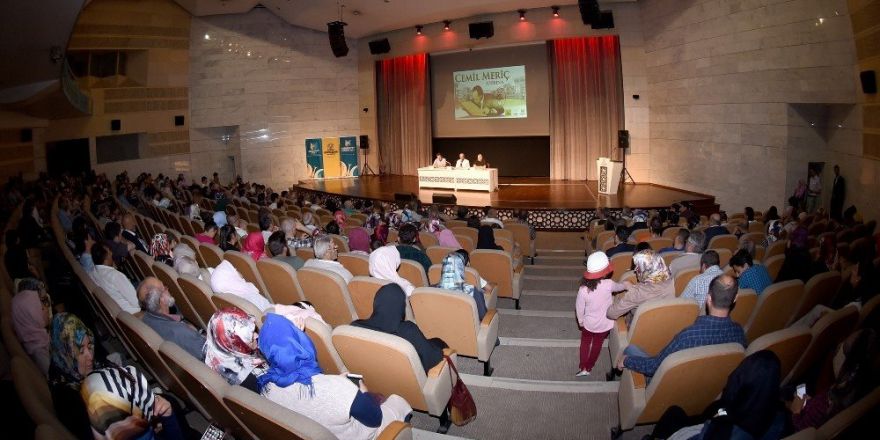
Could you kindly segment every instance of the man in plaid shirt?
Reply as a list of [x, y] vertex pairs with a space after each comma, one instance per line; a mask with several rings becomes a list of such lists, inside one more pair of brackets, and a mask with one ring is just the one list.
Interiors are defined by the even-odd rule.
[[724, 273], [719, 266], [720, 262], [720, 258], [717, 252], [713, 250], [707, 250], [701, 257], [701, 265], [700, 267], [701, 273], [690, 280], [680, 297], [694, 300], [698, 305], [701, 315], [705, 313], [705, 306], [710, 284], [716, 277]]
[[625, 349], [623, 354], [618, 361], [618, 368], [626, 368], [649, 377], [653, 376], [665, 358], [671, 354], [686, 349], [710, 345], [729, 343], [734, 342], [739, 343], [745, 347], [747, 344], [744, 332], [741, 326], [730, 319], [729, 314], [738, 290], [737, 280], [728, 275], [720, 275], [711, 281], [706, 304], [708, 309], [708, 314], [698, 317], [694, 324], [684, 329], [675, 336], [671, 342], [656, 355], [652, 357], [636, 346], [630, 345]]

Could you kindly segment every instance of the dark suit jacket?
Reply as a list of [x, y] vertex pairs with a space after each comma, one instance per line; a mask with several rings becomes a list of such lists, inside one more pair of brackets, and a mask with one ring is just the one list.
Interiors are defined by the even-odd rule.
[[846, 185], [845, 180], [843, 176], [838, 176], [835, 181], [832, 188], [832, 198], [838, 199], [842, 201], [845, 195], [845, 189]]
[[123, 238], [135, 244], [136, 249], [149, 254], [149, 250], [145, 246], [146, 241], [142, 241], [141, 237], [138, 236], [137, 233], [133, 233], [124, 229], [122, 233]]
[[712, 226], [708, 228], [704, 231], [705, 237], [704, 247], [708, 247], [709, 243], [713, 237], [721, 235], [730, 234], [729, 230], [725, 226], [715, 225], [717, 226]]

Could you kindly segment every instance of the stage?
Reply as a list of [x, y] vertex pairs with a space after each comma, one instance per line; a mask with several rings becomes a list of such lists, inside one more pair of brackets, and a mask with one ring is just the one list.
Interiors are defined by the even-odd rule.
[[[433, 193], [455, 194], [458, 205], [478, 209], [488, 206], [498, 209], [502, 218], [508, 218], [514, 209], [524, 209], [530, 211], [530, 220], [541, 230], [572, 230], [583, 229], [593, 217], [597, 208], [609, 208], [614, 216], [623, 207], [648, 209], [668, 207], [674, 203], [685, 201], [692, 202], [698, 211], [713, 212], [715, 208], [714, 196], [650, 184], [623, 184], [616, 195], [598, 194], [597, 181], [561, 181], [544, 178], [499, 178], [499, 190], [495, 192], [461, 191], [420, 189], [417, 176], [386, 175], [382, 176], [366, 176], [350, 179], [302, 180], [296, 187], [302, 190], [331, 195], [343, 200], [347, 198], [380, 200], [394, 202], [396, 193], [415, 194], [423, 204], [432, 204]], [[445, 206], [446, 213], [453, 213], [453, 207]]]

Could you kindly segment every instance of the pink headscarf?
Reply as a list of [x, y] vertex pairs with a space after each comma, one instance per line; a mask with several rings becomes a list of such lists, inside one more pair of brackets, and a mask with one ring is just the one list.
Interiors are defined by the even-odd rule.
[[447, 229], [441, 229], [434, 233], [438, 239], [439, 245], [445, 247], [449, 247], [457, 249], [461, 249], [462, 245], [458, 242], [454, 234], [451, 230]]
[[352, 251], [361, 251], [369, 254], [371, 250], [370, 243], [370, 238], [368, 232], [363, 228], [355, 228], [348, 231], [349, 245], [349, 249]]
[[346, 214], [341, 210], [337, 210], [334, 214], [334, 218], [336, 222], [339, 226], [341, 231], [346, 227]]
[[263, 237], [261, 232], [251, 232], [246, 237], [243, 243], [242, 250], [251, 256], [256, 261], [263, 257], [265, 248]]

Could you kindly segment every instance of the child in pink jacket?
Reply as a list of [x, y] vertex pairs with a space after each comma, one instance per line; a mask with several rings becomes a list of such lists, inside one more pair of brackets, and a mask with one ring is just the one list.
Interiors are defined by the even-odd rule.
[[589, 375], [601, 352], [603, 342], [614, 325], [614, 321], [607, 318], [607, 311], [612, 302], [612, 292], [626, 290], [626, 286], [615, 282], [610, 279], [613, 271], [608, 258], [604, 252], [599, 251], [589, 255], [587, 262], [587, 269], [584, 273], [578, 293], [576, 303], [576, 315], [581, 332], [580, 359], [579, 371], [575, 376], [580, 377]]

